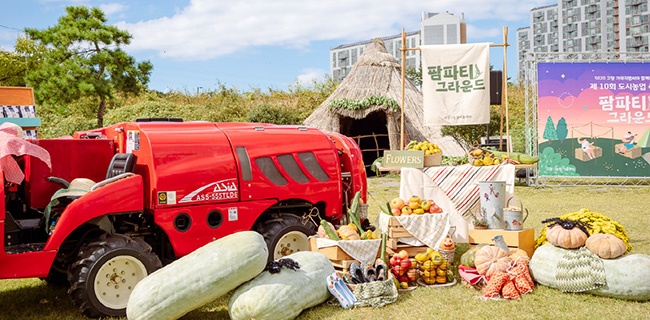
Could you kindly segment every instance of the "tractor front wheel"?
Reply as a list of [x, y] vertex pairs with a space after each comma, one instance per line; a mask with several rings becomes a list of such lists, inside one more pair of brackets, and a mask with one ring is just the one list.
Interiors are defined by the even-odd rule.
[[256, 227], [257, 231], [262, 234], [269, 249], [269, 255], [268, 262], [273, 261], [293, 253], [301, 251], [309, 251], [309, 245], [308, 236], [315, 234], [316, 227], [311, 220], [304, 220], [299, 216], [292, 214], [282, 214], [277, 218], [271, 219], [263, 222]]
[[85, 315], [92, 317], [108, 316], [117, 317], [125, 316], [128, 299], [133, 289], [137, 283], [149, 274], [162, 266], [158, 257], [153, 253], [151, 247], [143, 240], [118, 234], [108, 235], [104, 234], [99, 241], [88, 244], [80, 250], [77, 261], [70, 268], [68, 274], [71, 286], [68, 292], [74, 304], [78, 306]]

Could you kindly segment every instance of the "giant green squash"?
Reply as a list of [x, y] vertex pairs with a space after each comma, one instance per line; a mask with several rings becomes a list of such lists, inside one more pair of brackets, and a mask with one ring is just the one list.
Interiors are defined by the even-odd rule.
[[294, 271], [283, 267], [279, 273], [273, 274], [265, 271], [249, 282], [241, 286], [233, 293], [229, 302], [229, 313], [232, 320], [244, 319], [267, 320], [292, 319], [298, 316], [303, 310], [325, 302], [330, 296], [326, 282], [327, 276], [333, 273], [334, 269], [330, 260], [322, 254], [317, 252], [304, 251], [285, 256], [299, 263], [300, 268]]
[[[606, 285], [596, 289], [585, 291], [590, 294], [630, 300], [646, 301], [650, 299], [650, 255], [637, 254], [623, 256], [615, 259], [602, 259], [605, 271]], [[529, 263], [529, 269], [534, 280], [540, 284], [554, 288], [558, 288], [558, 283], [556, 279], [556, 270], [558, 262], [568, 250], [547, 243], [536, 249]]]
[[229, 292], [262, 272], [266, 266], [268, 255], [268, 249], [263, 237], [259, 233], [251, 231], [244, 231], [232, 234], [207, 244], [187, 255], [158, 270], [141, 280], [135, 287], [129, 298], [127, 305], [127, 319], [134, 320], [157, 319], [155, 320], [178, 319], [185, 314], [210, 302]]

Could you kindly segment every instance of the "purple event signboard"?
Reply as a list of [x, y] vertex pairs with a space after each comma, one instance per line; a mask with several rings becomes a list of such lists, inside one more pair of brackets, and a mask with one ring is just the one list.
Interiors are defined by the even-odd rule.
[[601, 62], [562, 62], [560, 63], [538, 63], [538, 135], [540, 161], [538, 166], [539, 176], [594, 177], [650, 177], [650, 64], [646, 63]]

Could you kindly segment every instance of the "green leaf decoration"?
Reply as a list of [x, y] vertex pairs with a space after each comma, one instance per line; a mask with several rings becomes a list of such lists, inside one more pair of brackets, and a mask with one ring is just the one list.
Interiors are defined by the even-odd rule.
[[375, 105], [386, 106], [390, 107], [394, 111], [399, 111], [399, 105], [394, 99], [386, 97], [373, 95], [360, 100], [354, 99], [343, 98], [339, 99], [334, 99], [330, 102], [329, 107], [331, 109], [338, 108], [342, 108], [350, 110], [363, 110]]

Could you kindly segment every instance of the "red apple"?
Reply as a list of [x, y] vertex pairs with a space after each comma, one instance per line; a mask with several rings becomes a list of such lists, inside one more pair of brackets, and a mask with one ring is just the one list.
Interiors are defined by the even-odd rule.
[[406, 272], [407, 271], [411, 268], [412, 264], [410, 260], [411, 259], [402, 259], [400, 263], [400, 269], [402, 269]]
[[395, 207], [391, 207], [391, 212], [393, 216], [400, 216], [401, 214], [401, 210]]
[[429, 209], [429, 213], [442, 213], [443, 211], [441, 207], [440, 207], [436, 204], [432, 204], [430, 208]]
[[409, 279], [407, 275], [402, 275], [397, 278], [400, 283], [403, 282], [409, 283]]
[[391, 266], [391, 268], [390, 269], [393, 274], [396, 278], [399, 276], [399, 271], [397, 266]]
[[401, 260], [402, 260], [400, 256], [398, 255], [393, 255], [390, 260], [390, 265], [392, 266], [396, 266], [400, 265]]

